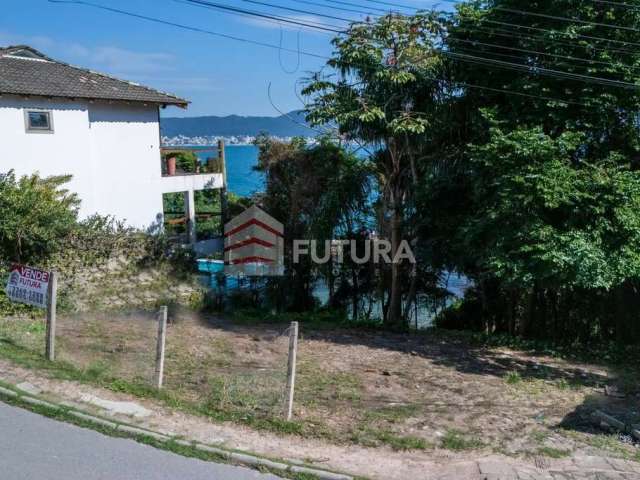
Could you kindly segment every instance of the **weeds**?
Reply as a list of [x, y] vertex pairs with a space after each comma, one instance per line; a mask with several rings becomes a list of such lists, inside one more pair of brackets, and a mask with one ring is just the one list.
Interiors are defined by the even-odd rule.
[[538, 456], [540, 455], [551, 458], [558, 459], [564, 458], [569, 456], [571, 452], [568, 450], [560, 449], [549, 447], [544, 446], [537, 449]]
[[467, 438], [460, 432], [456, 430], [448, 430], [441, 440], [441, 444], [442, 448], [454, 451], [472, 450], [482, 448], [484, 445], [482, 441], [476, 438]]
[[542, 430], [539, 430], [532, 432], [530, 436], [532, 440], [538, 443], [542, 443], [549, 438], [550, 434], [548, 431]]
[[426, 450], [434, 447], [424, 439], [414, 436], [406, 436], [398, 435], [386, 429], [380, 429], [365, 427], [357, 430], [352, 433], [351, 440], [355, 443], [371, 447], [377, 447], [383, 445], [388, 446], [397, 451], [416, 450]]
[[300, 403], [304, 405], [311, 406], [318, 404], [321, 400], [327, 400], [337, 402], [346, 401], [356, 403], [360, 401], [362, 386], [360, 380], [356, 375], [348, 372], [328, 372], [314, 361], [309, 359], [300, 359], [298, 364], [297, 383], [297, 398]]
[[512, 385], [519, 384], [522, 380], [522, 378], [518, 371], [512, 371], [505, 375], [505, 383]]
[[418, 414], [421, 409], [421, 405], [411, 404], [399, 405], [387, 406], [374, 410], [366, 412], [364, 418], [366, 422], [381, 420], [390, 423], [396, 423], [407, 419]]

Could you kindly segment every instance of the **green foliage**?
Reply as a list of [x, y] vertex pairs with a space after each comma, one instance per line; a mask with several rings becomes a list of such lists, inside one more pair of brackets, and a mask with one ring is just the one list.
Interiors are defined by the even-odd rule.
[[[207, 239], [221, 236], [222, 232], [222, 218], [221, 195], [219, 190], [215, 189], [196, 191], [194, 194], [196, 221], [196, 230], [199, 239]], [[186, 210], [183, 193], [179, 192], [177, 193], [169, 193], [163, 194], [163, 210], [165, 220], [186, 219]], [[167, 234], [173, 236], [186, 234], [186, 223], [173, 224], [166, 221], [164, 227]]]
[[[460, 4], [445, 23], [443, 64], [456, 93], [446, 98], [448, 125], [431, 124], [424, 162], [419, 167], [422, 177], [416, 201], [421, 235], [427, 247], [423, 252], [432, 267], [462, 272], [475, 283], [462, 304], [448, 309], [437, 319], [440, 326], [554, 339], [559, 343], [640, 342], [640, 326], [632, 312], [639, 303], [640, 177], [640, 131], [637, 120], [640, 109], [640, 90], [611, 85], [613, 81], [638, 85], [640, 53], [632, 49], [619, 49], [616, 45], [639, 42], [640, 11], [609, 6], [597, 9], [577, 0], [535, 4], [521, 0], [503, 0], [492, 5], [476, 1]], [[553, 16], [579, 18], [593, 23], [558, 22]], [[515, 30], [511, 25], [524, 25], [520, 10], [528, 11], [531, 24]], [[606, 28], [602, 23], [616, 23], [621, 29]]]
[[314, 284], [319, 277], [325, 276], [328, 282], [333, 281], [333, 262], [320, 266], [313, 264], [308, 256], [302, 257], [298, 263], [293, 262], [293, 239], [305, 239], [316, 240], [320, 246], [326, 241], [348, 235], [356, 229], [360, 229], [366, 213], [371, 176], [370, 165], [358, 158], [341, 145], [323, 138], [318, 145], [307, 146], [301, 138], [285, 143], [262, 136], [256, 140], [260, 149], [258, 169], [264, 173], [266, 178], [266, 192], [260, 200], [262, 208], [284, 224], [285, 260], [285, 277], [269, 279], [265, 289], [269, 305], [279, 310], [305, 311], [315, 308], [316, 301], [312, 294]]
[[61, 176], [42, 178], [36, 174], [17, 179], [12, 171], [0, 177], [0, 261], [14, 261], [28, 263], [42, 263], [62, 246], [67, 235], [75, 226], [79, 201], [76, 196], [63, 188], [71, 177]]
[[470, 155], [475, 174], [471, 199], [474, 206], [461, 229], [465, 249], [481, 269], [490, 272], [506, 286], [526, 287], [537, 281], [549, 286], [610, 289], [640, 274], [640, 184], [640, 174], [625, 167], [616, 154], [596, 164], [580, 158], [578, 151], [584, 137], [576, 132], [566, 132], [554, 139], [544, 134], [541, 129], [519, 129], [506, 133], [498, 127], [493, 127], [488, 143], [470, 148]]
[[5, 295], [4, 290], [11, 262], [20, 262], [42, 267], [48, 266], [51, 260], [66, 244], [66, 240], [76, 227], [77, 212], [79, 204], [78, 198], [63, 187], [71, 178], [64, 176], [42, 178], [35, 174], [17, 179], [12, 171], [0, 177], [0, 312], [7, 314], [35, 314], [38, 310], [24, 305], [10, 302]]
[[507, 374], [504, 378], [506, 384], [513, 385], [520, 383], [522, 380], [522, 378], [518, 371], [512, 371]]
[[[188, 173], [196, 173], [196, 168], [199, 164], [199, 160], [196, 154], [192, 151], [180, 150], [176, 150], [165, 154], [164, 159], [170, 158], [172, 157], [176, 158], [176, 168], [177, 172]], [[163, 166], [165, 163], [163, 161]]]
[[[402, 241], [415, 239], [414, 196], [419, 180], [419, 167], [436, 126], [446, 119], [442, 107], [443, 86], [432, 79], [442, 73], [443, 62], [438, 48], [446, 22], [444, 18], [436, 13], [420, 13], [414, 16], [390, 14], [371, 22], [352, 24], [347, 33], [334, 39], [335, 53], [327, 63], [327, 73], [312, 76], [303, 92], [311, 98], [307, 118], [312, 124], [337, 126], [339, 133], [365, 147], [375, 147], [369, 152], [380, 195], [377, 204], [377, 230], [391, 241], [391, 255], [396, 255]], [[407, 325], [407, 315], [416, 299], [416, 291], [422, 287], [421, 280], [429, 276], [406, 262], [398, 262], [385, 266], [383, 274], [378, 280], [380, 291], [388, 295], [388, 304], [383, 305], [384, 322], [395, 328]]]

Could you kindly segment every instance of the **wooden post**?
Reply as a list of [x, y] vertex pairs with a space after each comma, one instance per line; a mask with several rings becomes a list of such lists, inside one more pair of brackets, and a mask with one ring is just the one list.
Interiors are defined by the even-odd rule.
[[222, 139], [218, 141], [218, 153], [221, 165], [222, 172], [221, 172], [223, 176], [223, 185], [226, 189], [227, 182], [226, 161], [225, 150], [225, 146], [224, 139], [223, 141]]
[[159, 313], [158, 324], [157, 346], [156, 355], [155, 380], [157, 389], [161, 389], [163, 385], [164, 361], [165, 353], [166, 333], [168, 310], [167, 306], [162, 306]]
[[287, 421], [291, 420], [293, 411], [293, 404], [295, 385], [296, 364], [298, 337], [298, 322], [291, 322], [289, 337], [289, 344], [288, 363], [287, 378], [286, 401], [286, 419]]
[[46, 337], [45, 354], [48, 361], [55, 361], [55, 342], [56, 320], [57, 290], [57, 286], [58, 276], [57, 272], [50, 272], [47, 296], [46, 325]]
[[225, 147], [224, 140], [218, 140], [218, 148], [219, 158], [221, 165], [223, 180], [223, 184], [220, 190], [221, 208], [221, 215], [222, 219], [221, 223], [222, 235], [224, 234], [224, 225], [229, 219], [228, 211], [227, 190], [227, 181], [226, 164]]

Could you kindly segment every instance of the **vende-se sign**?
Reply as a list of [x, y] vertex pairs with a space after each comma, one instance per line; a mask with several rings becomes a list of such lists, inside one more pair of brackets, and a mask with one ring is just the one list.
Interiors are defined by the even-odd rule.
[[6, 289], [6, 294], [10, 300], [42, 308], [47, 308], [47, 299], [50, 276], [49, 272], [19, 264], [12, 265]]

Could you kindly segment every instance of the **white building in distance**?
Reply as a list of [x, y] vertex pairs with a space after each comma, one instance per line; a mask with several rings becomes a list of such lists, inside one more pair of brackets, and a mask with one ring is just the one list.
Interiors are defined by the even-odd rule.
[[174, 171], [170, 176], [162, 165], [159, 120], [159, 109], [168, 106], [187, 107], [188, 101], [150, 88], [56, 61], [28, 46], [0, 47], [0, 128], [3, 151], [0, 157], [0, 174], [13, 170], [18, 177], [38, 172], [42, 176], [72, 174], [69, 190], [77, 193], [82, 202], [80, 213], [83, 218], [93, 214], [110, 215], [132, 226], [146, 228], [163, 222], [163, 193], [184, 192], [186, 200], [193, 202], [186, 209], [189, 220], [195, 225], [193, 192], [200, 189], [225, 187], [224, 164], [219, 172], [181, 174]]

